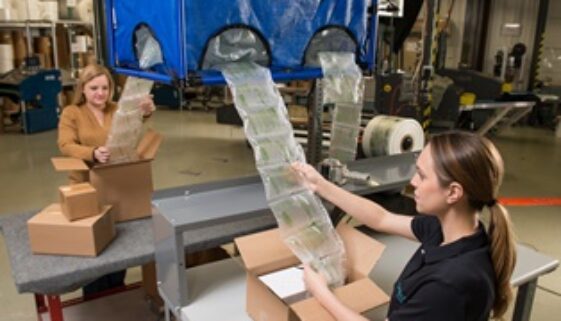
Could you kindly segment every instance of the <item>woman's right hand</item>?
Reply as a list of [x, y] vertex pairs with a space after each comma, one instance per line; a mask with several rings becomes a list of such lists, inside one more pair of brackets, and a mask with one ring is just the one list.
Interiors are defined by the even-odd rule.
[[109, 160], [110, 156], [110, 152], [108, 148], [104, 146], [102, 146], [94, 149], [94, 160], [100, 163], [105, 163]]
[[304, 185], [314, 192], [318, 192], [318, 186], [327, 181], [315, 168], [308, 164], [300, 162], [295, 162], [291, 164], [292, 169], [298, 174], [302, 180]]

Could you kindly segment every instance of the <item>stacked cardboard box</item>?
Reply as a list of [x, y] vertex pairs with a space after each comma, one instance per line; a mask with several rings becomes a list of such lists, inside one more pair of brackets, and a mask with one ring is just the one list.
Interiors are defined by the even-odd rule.
[[42, 254], [72, 255], [85, 256], [96, 256], [109, 244], [116, 234], [113, 216], [109, 215], [110, 205], [100, 206], [95, 189], [88, 183], [59, 187], [60, 203], [51, 204], [33, 217], [27, 222], [30, 246], [33, 253]]

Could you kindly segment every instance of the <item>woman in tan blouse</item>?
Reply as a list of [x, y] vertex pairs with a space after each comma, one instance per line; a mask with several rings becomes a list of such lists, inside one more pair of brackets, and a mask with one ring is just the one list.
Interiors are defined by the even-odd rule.
[[[111, 99], [114, 93], [114, 82], [108, 70], [104, 66], [93, 64], [84, 68], [79, 78], [72, 105], [65, 107], [60, 118], [58, 129], [58, 145], [63, 155], [81, 159], [91, 164], [96, 162], [103, 163], [107, 162], [111, 155], [105, 145], [115, 111], [118, 107]], [[143, 112], [144, 117], [149, 117], [155, 108], [151, 97], [147, 96], [139, 105]], [[88, 181], [87, 172], [70, 172], [70, 180], [72, 184], [81, 182]]]
[[[109, 72], [105, 67], [98, 65], [87, 65], [80, 75], [72, 105], [65, 107], [60, 118], [58, 130], [58, 147], [65, 156], [83, 159], [91, 165], [96, 162], [105, 163], [110, 159], [110, 152], [105, 146], [108, 135], [117, 106], [111, 99], [114, 93], [114, 82]], [[122, 270], [105, 275], [86, 285], [83, 289], [84, 297], [89, 297], [99, 292], [115, 287], [124, 285], [126, 270]], [[143, 117], [149, 117], [155, 108], [151, 96], [142, 99], [139, 105], [143, 112]], [[89, 180], [87, 172], [70, 172], [70, 184], [84, 182]]]

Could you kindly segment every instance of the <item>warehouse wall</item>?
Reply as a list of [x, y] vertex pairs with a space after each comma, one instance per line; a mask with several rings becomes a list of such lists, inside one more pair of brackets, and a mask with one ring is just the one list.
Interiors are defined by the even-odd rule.
[[[494, 57], [497, 51], [504, 47], [508, 48], [509, 51], [516, 43], [520, 42], [525, 44], [527, 48], [523, 63], [523, 80], [517, 84], [521, 88], [527, 88], [531, 59], [531, 55], [534, 44], [534, 40], [539, 3], [538, 1], [516, 0], [497, 0], [492, 2], [488, 33], [487, 45], [485, 51], [484, 72], [492, 74], [493, 68], [495, 61]], [[505, 23], [521, 23], [521, 31], [520, 35], [509, 35], [504, 32], [503, 27]], [[560, 2], [555, 0], [549, 2]]]
[[561, 8], [561, 1], [557, 0], [550, 0], [549, 6], [548, 17], [546, 28], [544, 46], [544, 52], [542, 58], [542, 64], [540, 70], [540, 79], [548, 81], [557, 86], [561, 86]]

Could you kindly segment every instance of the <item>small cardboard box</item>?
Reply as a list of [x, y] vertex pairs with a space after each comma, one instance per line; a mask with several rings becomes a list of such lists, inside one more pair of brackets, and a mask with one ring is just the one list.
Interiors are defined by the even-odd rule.
[[63, 186], [59, 187], [60, 202], [62, 211], [63, 214], [71, 221], [100, 214], [100, 208], [96, 190], [94, 188], [91, 184], [87, 183], [78, 184]]
[[153, 191], [153, 187], [151, 167], [151, 162], [155, 156], [162, 140], [161, 135], [154, 131], [150, 130], [144, 135], [137, 148], [138, 160], [132, 162], [128, 162], [112, 164], [97, 164], [90, 169], [83, 160], [71, 158], [53, 158], [52, 163], [57, 171], [85, 170], [89, 170], [90, 182], [97, 191], [100, 203], [104, 205], [113, 205], [111, 212], [117, 222], [131, 220], [151, 216], [152, 211], [151, 204], [151, 199]]
[[[335, 320], [313, 297], [288, 305], [279, 298], [259, 280], [258, 276], [299, 264], [297, 257], [288, 249], [281, 239], [278, 229], [275, 229], [238, 238], [235, 241], [247, 271], [247, 302], [246, 309], [249, 315], [256, 321], [292, 321], [296, 320], [307, 321], [317, 320], [328, 321]], [[382, 254], [384, 246], [380, 243], [345, 224], [341, 224], [336, 228], [344, 243], [347, 255], [348, 265], [348, 283], [334, 290], [335, 295], [347, 306], [357, 312], [362, 313], [388, 302], [389, 298], [373, 281], [369, 279], [368, 274]]]
[[116, 235], [115, 225], [112, 217], [108, 212], [111, 206], [104, 206], [102, 210], [98, 215], [75, 221], [69, 222], [63, 214], [59, 203], [55, 203], [50, 205], [27, 221], [30, 246], [33, 253], [40, 254], [72, 255], [81, 256], [96, 256], [105, 248]]

